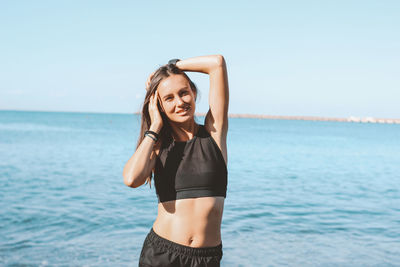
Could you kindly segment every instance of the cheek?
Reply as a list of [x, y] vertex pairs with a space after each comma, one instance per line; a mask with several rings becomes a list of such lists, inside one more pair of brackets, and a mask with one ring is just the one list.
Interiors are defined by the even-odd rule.
[[171, 101], [167, 102], [169, 101], [165, 102], [164, 101], [163, 106], [165, 110], [166, 111], [168, 112], [174, 109], [173, 102], [174, 101]]
[[192, 95], [187, 95], [182, 98], [185, 102], [190, 102], [194, 101], [194, 96]]

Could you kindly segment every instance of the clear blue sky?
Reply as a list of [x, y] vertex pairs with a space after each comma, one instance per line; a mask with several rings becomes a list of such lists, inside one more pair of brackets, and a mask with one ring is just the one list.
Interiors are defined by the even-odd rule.
[[[9, 1], [0, 1], [0, 109], [19, 110], [72, 111], [130, 113], [139, 111], [144, 96], [146, 79], [151, 72], [172, 58], [185, 58], [210, 54], [223, 54], [228, 65], [230, 92], [230, 113], [340, 117], [352, 116], [386, 118], [400, 118], [400, 1], [173, 1]], [[200, 73], [188, 73], [201, 91], [197, 112], [206, 112], [208, 107], [208, 76]]]

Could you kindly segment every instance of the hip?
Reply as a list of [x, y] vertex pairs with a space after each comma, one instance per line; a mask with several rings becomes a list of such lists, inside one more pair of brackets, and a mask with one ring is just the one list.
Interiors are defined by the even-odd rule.
[[152, 227], [145, 239], [140, 256], [139, 266], [188, 266], [192, 267], [199, 266], [220, 266], [220, 261], [223, 254], [222, 247], [222, 243], [215, 246], [207, 247], [192, 247], [179, 244], [164, 238], [156, 233]]

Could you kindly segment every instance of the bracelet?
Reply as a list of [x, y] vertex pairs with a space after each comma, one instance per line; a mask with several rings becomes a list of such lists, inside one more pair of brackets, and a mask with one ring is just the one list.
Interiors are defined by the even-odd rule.
[[149, 130], [147, 130], [144, 135], [147, 136], [148, 136], [154, 140], [155, 141], [157, 141], [159, 138], [159, 134], [153, 131]]
[[171, 64], [176, 65], [177, 62], [181, 60], [179, 59], [172, 59], [168, 61], [168, 64]]
[[145, 132], [144, 136], [147, 136], [154, 140], [156, 143], [157, 141], [158, 140], [154, 137], [150, 135], [152, 134], [146, 133]]

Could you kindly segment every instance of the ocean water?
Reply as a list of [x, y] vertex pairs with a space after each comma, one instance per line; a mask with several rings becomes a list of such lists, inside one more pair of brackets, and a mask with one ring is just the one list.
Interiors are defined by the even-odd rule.
[[[223, 246], [222, 266], [400, 266], [400, 124], [368, 124], [356, 123], [230, 118], [228, 137], [228, 188], [221, 229]], [[133, 190], [123, 184], [122, 171], [126, 162], [134, 152], [139, 129], [140, 118], [136, 115], [45, 112], [0, 111], [0, 266], [136, 266], [143, 242], [157, 215], [157, 200], [154, 188], [146, 185]], [[204, 117], [198, 117], [197, 122], [204, 123]]]

